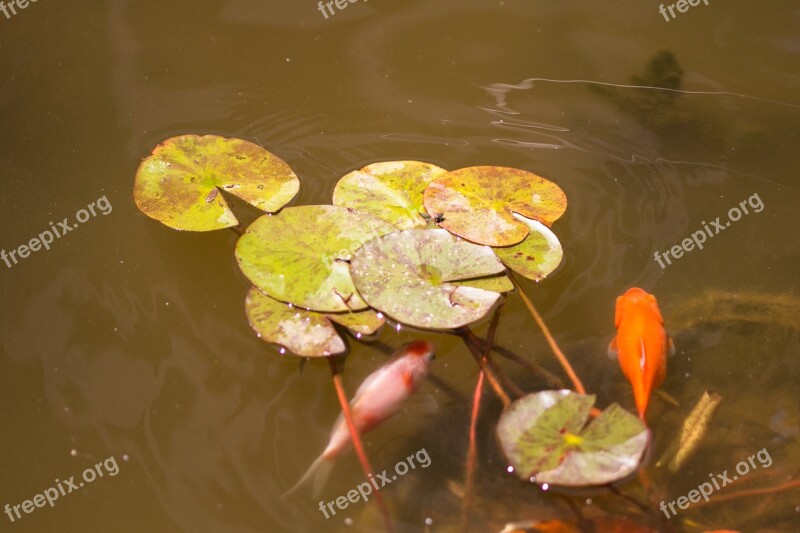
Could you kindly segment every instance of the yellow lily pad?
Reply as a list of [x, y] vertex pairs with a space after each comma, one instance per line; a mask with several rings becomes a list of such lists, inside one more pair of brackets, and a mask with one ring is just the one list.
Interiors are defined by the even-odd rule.
[[529, 233], [528, 225], [514, 218], [515, 213], [549, 226], [564, 213], [567, 203], [566, 195], [557, 185], [535, 174], [515, 168], [490, 166], [481, 166], [460, 169], [443, 175], [432, 182], [424, 192], [424, 205], [428, 213], [437, 218], [441, 227], [472, 242], [493, 246], [509, 246], [521, 242]]
[[333, 198], [334, 205], [361, 209], [392, 224], [399, 229], [408, 229], [426, 226], [426, 219], [422, 216], [423, 208], [423, 192], [432, 181], [448, 171], [432, 164], [416, 161], [390, 161], [372, 164], [346, 175], [339, 180], [334, 191]]
[[253, 284], [271, 297], [310, 310], [322, 312], [336, 312], [365, 309], [368, 305], [357, 292], [351, 279], [347, 261], [364, 242], [396, 230], [394, 226], [362, 211], [336, 206], [319, 205], [286, 208], [278, 214], [262, 216], [250, 225], [236, 245], [236, 257], [242, 271]]
[[504, 274], [499, 274], [490, 276], [462, 281], [452, 281], [453, 284], [468, 286], [501, 293], [514, 291], [514, 283]]
[[272, 298], [262, 292], [256, 287], [252, 287], [246, 296], [245, 309], [250, 325], [263, 340], [281, 345], [296, 355], [308, 357], [327, 356], [344, 352], [346, 347], [343, 341], [330, 321], [323, 314], [303, 310]]
[[534, 281], [540, 281], [557, 269], [563, 258], [563, 249], [560, 242], [554, 233], [546, 226], [539, 222], [515, 215], [516, 218], [529, 226], [530, 231], [526, 238], [519, 244], [508, 247], [495, 247], [495, 253], [506, 266], [523, 276]]
[[386, 321], [384, 315], [371, 309], [367, 309], [362, 311], [341, 313], [333, 313], [324, 315], [329, 319], [345, 327], [357, 337], [364, 335], [373, 335]]
[[183, 135], [164, 140], [140, 165], [135, 178], [134, 197], [137, 206], [143, 213], [174, 229], [194, 231], [207, 231], [236, 226], [238, 221], [219, 191], [223, 190], [266, 212], [275, 212], [288, 203], [299, 191], [299, 179], [284, 161], [258, 145], [239, 139], [231, 139], [213, 135]]
[[306, 357], [319, 357], [338, 354], [346, 350], [345, 344], [332, 323], [336, 322], [345, 327], [355, 336], [372, 335], [385, 323], [385, 319], [381, 314], [369, 309], [364, 311], [332, 314], [325, 314], [305, 310], [274, 299], [265, 294], [256, 287], [252, 287], [246, 297], [245, 308], [249, 323], [258, 336], [264, 340], [281, 346], [296, 355]]

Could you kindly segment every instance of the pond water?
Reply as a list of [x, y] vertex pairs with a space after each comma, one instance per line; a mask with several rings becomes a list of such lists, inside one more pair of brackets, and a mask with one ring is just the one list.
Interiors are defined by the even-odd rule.
[[[702, 2], [667, 20], [656, 2], [422, 0], [337, 2], [321, 9], [312, 0], [108, 1], [89, 3], [37, 2], [0, 16], [0, 152], [2, 244], [19, 254], [0, 263], [2, 352], [0, 356], [0, 498], [2, 531], [377, 531], [383, 526], [374, 503], [360, 501], [326, 519], [318, 501], [335, 501], [363, 481], [355, 453], [343, 455], [319, 499], [302, 493], [280, 499], [324, 448], [339, 408], [325, 360], [305, 364], [258, 339], [248, 326], [242, 305], [249, 285], [234, 261], [235, 232], [175, 232], [139, 213], [131, 194], [138, 164], [162, 139], [185, 133], [210, 133], [257, 142], [287, 161], [302, 180], [294, 205], [329, 203], [338, 177], [376, 161], [414, 159], [453, 169], [475, 165], [503, 165], [536, 172], [563, 187], [570, 205], [553, 229], [565, 247], [565, 261], [548, 280], [522, 284], [600, 407], [616, 402], [633, 411], [631, 387], [605, 350], [614, 333], [614, 301], [629, 287], [640, 286], [657, 297], [676, 347], [666, 380], [647, 410], [653, 441], [641, 474], [606, 490], [548, 491], [510, 476], [493, 434], [502, 404], [486, 389], [477, 434], [478, 464], [470, 531], [500, 531], [509, 521], [574, 520], [600, 531], [667, 531], [800, 531], [800, 393], [798, 267], [800, 136], [800, 6], [789, 0]], [[401, 343], [419, 337], [439, 346], [429, 379], [396, 417], [363, 438], [372, 464], [379, 472], [414, 454], [431, 458], [381, 491], [399, 531], [459, 531], [472, 394], [479, 371], [462, 342], [453, 336], [385, 327], [373, 344], [351, 340], [342, 376], [349, 394]], [[563, 378], [563, 373], [518, 295], [512, 294], [503, 310], [495, 342]], [[724, 398], [699, 451], [675, 474], [653, 465], [706, 389]], [[745, 475], [669, 517], [660, 508], [760, 452]], [[524, 391], [542, 390], [548, 385], [511, 361], [497, 362]], [[30, 254], [17, 248], [49, 229], [60, 237]], [[14, 507], [49, 490], [59, 498], [41, 506]], [[710, 233], [702, 247], [680, 245], [707, 225]], [[762, 491], [724, 501], [723, 496], [755, 489]], [[249, 223], [257, 214], [239, 205]]]

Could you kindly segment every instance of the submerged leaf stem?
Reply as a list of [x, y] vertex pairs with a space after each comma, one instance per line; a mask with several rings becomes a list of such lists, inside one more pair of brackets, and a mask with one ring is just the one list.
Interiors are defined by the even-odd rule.
[[[467, 458], [465, 492], [462, 513], [462, 530], [465, 532], [469, 531], [470, 510], [471, 510], [474, 491], [474, 481], [477, 458], [477, 423], [480, 410], [480, 404], [483, 388], [484, 379], [488, 373], [482, 370], [479, 374], [474, 393], [469, 433], [469, 446]], [[494, 341], [495, 334], [501, 312], [506, 300], [503, 296], [493, 315], [490, 325], [482, 358], [479, 360], [485, 363], [489, 361], [489, 357]]]
[[515, 277], [513, 272], [509, 272], [509, 276], [517, 288], [521, 298], [542, 331], [546, 339], [554, 354], [571, 380], [576, 391], [581, 394], [586, 394], [585, 388], [570, 364], [568, 360], [561, 350], [552, 336], [548, 328], [530, 300], [524, 292]]

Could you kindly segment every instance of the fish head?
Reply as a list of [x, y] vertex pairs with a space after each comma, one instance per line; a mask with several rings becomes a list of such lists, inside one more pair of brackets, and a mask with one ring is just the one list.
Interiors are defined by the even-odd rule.
[[663, 323], [663, 319], [660, 312], [656, 298], [651, 294], [638, 287], [633, 287], [628, 289], [625, 293], [617, 298], [615, 312], [615, 327], [619, 328], [619, 325], [624, 315], [635, 312], [647, 311], [654, 314], [661, 323]]
[[420, 340], [415, 340], [406, 344], [400, 349], [402, 353], [410, 357], [424, 360], [428, 363], [435, 358], [435, 346], [432, 342]]
[[428, 341], [415, 340], [404, 345], [398, 350], [398, 354], [404, 361], [404, 367], [403, 380], [408, 390], [412, 392], [416, 389], [428, 373], [430, 362], [434, 359], [435, 345]]

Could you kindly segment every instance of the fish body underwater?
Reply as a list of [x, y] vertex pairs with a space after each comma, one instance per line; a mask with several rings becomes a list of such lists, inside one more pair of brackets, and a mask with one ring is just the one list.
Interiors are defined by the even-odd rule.
[[[350, 403], [353, 423], [361, 436], [396, 414], [402, 405], [417, 389], [427, 374], [430, 363], [434, 356], [435, 345], [426, 341], [412, 341], [402, 346], [394, 353], [389, 361], [367, 377], [359, 387]], [[332, 470], [335, 459], [352, 445], [350, 432], [343, 414], [340, 415], [333, 427], [328, 445], [297, 483], [283, 496], [288, 496], [312, 479], [312, 493], [315, 497], [320, 493]]]
[[617, 356], [623, 373], [632, 385], [635, 403], [640, 417], [643, 421], [651, 394], [665, 379], [668, 352], [674, 351], [674, 347], [664, 328], [663, 319], [655, 297], [639, 288], [632, 287], [616, 300], [615, 318], [616, 336], [611, 342], [608, 349], [610, 356]]

